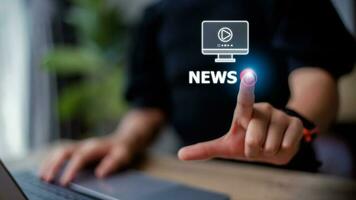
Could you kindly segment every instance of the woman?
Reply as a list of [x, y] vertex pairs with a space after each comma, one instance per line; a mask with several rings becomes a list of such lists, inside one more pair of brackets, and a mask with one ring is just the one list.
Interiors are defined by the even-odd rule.
[[[133, 106], [113, 133], [103, 138], [93, 138], [59, 148], [44, 162], [40, 175], [43, 180], [51, 182], [65, 161], [70, 160], [60, 181], [64, 185], [68, 184], [75, 176], [77, 172], [90, 162], [100, 161], [95, 170], [97, 177], [104, 177], [129, 163], [136, 154], [144, 151], [163, 125], [170, 122], [182, 139], [185, 145], [199, 144], [181, 149], [178, 157], [183, 160], [209, 159], [215, 157], [262, 163], [298, 170], [317, 171], [319, 164], [316, 160], [312, 146], [303, 139], [303, 129], [308, 133], [317, 126], [322, 133], [336, 116], [338, 104], [337, 79], [351, 69], [355, 58], [355, 41], [343, 25], [331, 3], [325, 0], [308, 1], [304, 0], [185, 0], [175, 1], [165, 0], [152, 5], [146, 11], [135, 35], [128, 73], [129, 81], [126, 97]], [[213, 58], [201, 55], [200, 26], [203, 20], [248, 20], [250, 24], [250, 55], [237, 57], [237, 64], [215, 64]], [[188, 71], [213, 71], [234, 70], [239, 71], [248, 66], [253, 67], [260, 76], [254, 93], [254, 88], [241, 86], [220, 84], [212, 85], [188, 85]], [[236, 95], [239, 90], [238, 100], [236, 105]]]

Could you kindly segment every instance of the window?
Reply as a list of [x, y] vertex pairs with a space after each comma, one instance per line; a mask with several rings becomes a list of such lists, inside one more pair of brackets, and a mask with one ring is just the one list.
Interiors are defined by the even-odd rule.
[[29, 101], [28, 85], [29, 81], [29, 46], [28, 33], [26, 21], [26, 17], [25, 0], [0, 0], [0, 158], [10, 158], [19, 157], [25, 154], [27, 149], [27, 138], [28, 124], [29, 119], [28, 115]]

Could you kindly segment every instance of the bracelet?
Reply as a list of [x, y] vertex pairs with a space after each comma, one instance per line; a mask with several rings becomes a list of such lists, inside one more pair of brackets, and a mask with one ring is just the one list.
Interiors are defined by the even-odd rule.
[[303, 137], [304, 141], [309, 143], [313, 141], [317, 136], [319, 134], [319, 130], [317, 127], [311, 130], [309, 130], [305, 128], [303, 130]]
[[312, 122], [293, 110], [285, 107], [283, 111], [287, 114], [291, 116], [299, 118], [302, 122], [304, 127], [303, 132], [303, 138], [305, 142], [309, 143], [313, 141], [316, 138], [320, 131], [319, 130], [317, 126]]

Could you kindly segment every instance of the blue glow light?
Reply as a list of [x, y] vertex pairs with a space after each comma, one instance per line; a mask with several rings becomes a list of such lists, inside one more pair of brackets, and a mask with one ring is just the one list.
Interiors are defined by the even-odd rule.
[[[268, 95], [267, 92], [271, 90], [271, 87], [275, 77], [273, 75], [273, 69], [270, 64], [275, 63], [269, 59], [267, 55], [263, 55], [257, 54], [251, 55], [251, 54], [248, 56], [241, 56], [237, 57], [236, 62], [236, 63], [229, 69], [237, 71], [237, 73], [240, 73], [247, 68], [251, 69], [257, 74], [258, 78], [258, 82], [256, 83], [255, 90], [256, 97], [260, 96], [264, 96]], [[237, 82], [234, 88], [233, 87], [233, 92], [235, 95], [238, 90], [240, 82]]]

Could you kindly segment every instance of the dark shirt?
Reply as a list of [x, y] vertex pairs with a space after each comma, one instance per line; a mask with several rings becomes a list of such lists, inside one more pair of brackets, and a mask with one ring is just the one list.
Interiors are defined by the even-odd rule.
[[[225, 134], [229, 129], [236, 104], [239, 82], [232, 85], [226, 84], [188, 85], [188, 70], [194, 70], [215, 71], [234, 70], [238, 72], [247, 67], [252, 67], [258, 73], [258, 82], [256, 86], [256, 102], [268, 102], [277, 108], [285, 107], [290, 95], [287, 81], [289, 73], [294, 69], [305, 66], [315, 66], [325, 69], [336, 79], [351, 70], [355, 59], [355, 41], [345, 28], [331, 3], [327, 0], [163, 0], [149, 7], [146, 11], [135, 35], [128, 70], [128, 89], [126, 95], [127, 99], [136, 107], [155, 107], [164, 110], [169, 117], [170, 121], [183, 140], [186, 145], [216, 138]], [[245, 56], [236, 56], [236, 64], [222, 64], [214, 63], [214, 56], [201, 55], [201, 24], [202, 20], [248, 20], [250, 25], [250, 53]]]

